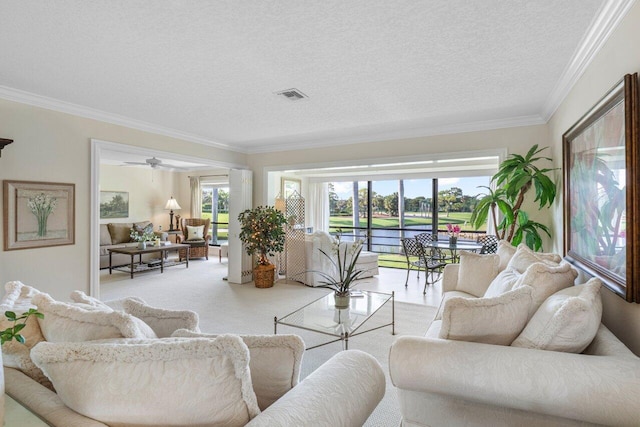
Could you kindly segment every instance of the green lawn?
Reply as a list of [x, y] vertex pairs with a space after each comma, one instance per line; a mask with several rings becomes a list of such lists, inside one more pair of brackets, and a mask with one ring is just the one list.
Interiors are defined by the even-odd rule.
[[[223, 224], [224, 225], [219, 225], [219, 229], [217, 234], [219, 240], [228, 240], [228, 232], [227, 230], [228, 226]], [[218, 223], [224, 223], [228, 224], [229, 218], [229, 213], [218, 213]], [[211, 219], [213, 214], [203, 212], [201, 215], [202, 218], [206, 218]], [[224, 229], [224, 231], [220, 230], [220, 229]]]

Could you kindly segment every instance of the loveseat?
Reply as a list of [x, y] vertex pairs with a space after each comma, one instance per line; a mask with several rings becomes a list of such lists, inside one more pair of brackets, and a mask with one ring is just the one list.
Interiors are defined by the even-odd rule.
[[233, 426], [361, 426], [385, 394], [385, 378], [379, 363], [369, 354], [352, 350], [340, 352], [302, 381], [298, 381], [304, 346], [302, 340], [294, 335], [263, 336], [207, 335], [199, 331], [197, 314], [187, 310], [167, 310], [151, 307], [137, 297], [104, 303], [77, 291], [71, 294], [72, 303], [60, 302], [19, 282], [8, 282], [0, 308], [17, 311], [34, 306], [45, 315], [43, 319], [29, 318], [25, 329], [26, 345], [15, 342], [4, 343], [3, 356], [6, 393], [50, 424], [62, 427], [187, 425], [208, 426], [218, 425]]
[[636, 403], [640, 392], [640, 360], [600, 322], [601, 313], [600, 284], [598, 279], [576, 280], [577, 272], [554, 254], [538, 254], [532, 265], [510, 263], [521, 248], [515, 249], [500, 241], [499, 255], [481, 259], [479, 254], [464, 265], [470, 258], [464, 254], [460, 264], [446, 265], [443, 275], [443, 302], [425, 337], [400, 337], [390, 348], [390, 378], [397, 389], [404, 426], [546, 426], [599, 425], [638, 426], [640, 422]]
[[[114, 223], [100, 224], [100, 268], [109, 268], [109, 253], [108, 249], [137, 246], [138, 242], [131, 240], [130, 235], [132, 227], [136, 226], [142, 229], [150, 226], [153, 231], [153, 224], [149, 221], [131, 223]], [[113, 253], [112, 258], [113, 266], [117, 266], [129, 264], [131, 259], [128, 255]], [[168, 237], [168, 233], [159, 231], [155, 231], [152, 233], [162, 241], [167, 241]], [[158, 256], [158, 254], [151, 253], [142, 255], [142, 261], [147, 261], [152, 258]]]

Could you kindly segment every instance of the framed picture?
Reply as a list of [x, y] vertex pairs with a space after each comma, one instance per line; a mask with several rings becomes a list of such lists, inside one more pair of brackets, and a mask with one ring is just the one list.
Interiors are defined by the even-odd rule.
[[281, 193], [285, 199], [293, 195], [295, 191], [301, 196], [301, 180], [282, 177], [281, 182], [282, 186]]
[[588, 273], [601, 279], [606, 286], [628, 301], [640, 302], [637, 281], [640, 271], [640, 259], [638, 251], [638, 228], [635, 222], [640, 219], [638, 215], [638, 134], [639, 128], [638, 75], [628, 75], [605, 95], [591, 110], [563, 135], [564, 197], [564, 250], [567, 260]]
[[13, 250], [75, 244], [75, 184], [3, 180], [3, 209], [4, 251]]
[[100, 191], [100, 219], [111, 218], [127, 218], [129, 215], [129, 192], [107, 191]]

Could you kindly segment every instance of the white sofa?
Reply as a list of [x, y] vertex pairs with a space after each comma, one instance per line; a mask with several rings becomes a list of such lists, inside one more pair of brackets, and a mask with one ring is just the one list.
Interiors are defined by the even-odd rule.
[[[216, 336], [199, 333], [197, 314], [192, 312], [155, 309], [135, 297], [106, 304], [76, 291], [72, 294], [73, 303], [60, 303], [18, 282], [9, 282], [6, 286], [8, 292], [2, 300], [2, 308], [16, 308], [34, 304], [45, 314], [44, 319], [29, 319], [27, 346], [12, 341], [13, 355], [4, 359], [5, 392], [54, 427], [89, 427], [111, 425], [103, 418], [86, 416], [96, 413], [107, 417], [137, 417], [137, 421], [117, 422], [119, 426], [190, 425], [221, 425], [217, 423], [197, 421], [193, 413], [229, 412], [228, 405], [216, 406], [215, 398], [241, 393], [236, 382], [242, 380], [242, 401], [233, 404], [244, 416], [248, 409], [250, 422], [224, 421], [223, 425], [276, 426], [362, 426], [384, 395], [385, 379], [381, 366], [372, 356], [357, 350], [341, 351], [298, 384], [298, 378], [304, 347], [302, 340], [294, 335], [262, 336]], [[113, 335], [114, 331], [123, 333], [124, 337], [85, 341], [87, 333]], [[211, 348], [222, 348], [223, 342], [234, 343], [236, 352], [210, 353]], [[16, 354], [29, 360], [22, 362], [21, 370], [6, 365], [17, 361]], [[184, 344], [195, 349], [184, 358], [178, 347]], [[24, 368], [34, 363], [43, 370], [36, 375]], [[229, 365], [233, 367], [228, 381], [221, 383], [221, 372], [229, 371]], [[47, 387], [49, 383], [42, 373], [51, 380], [58, 393]], [[184, 418], [174, 421], [179, 408]], [[139, 332], [148, 338], [128, 335]], [[149, 422], [152, 416], [162, 421]], [[78, 329], [79, 323], [87, 326]], [[213, 381], [207, 381], [209, 373]], [[173, 422], [165, 421], [173, 416]]]
[[[328, 254], [332, 254], [332, 246], [335, 239], [329, 234], [323, 231], [305, 235], [305, 272], [295, 279], [312, 287], [322, 286], [321, 282], [326, 280], [318, 272], [323, 272], [331, 274], [335, 277], [336, 275], [335, 269], [332, 264], [321, 251], [321, 250]], [[365, 278], [372, 277], [379, 274], [378, 257], [377, 253], [362, 250], [356, 264], [356, 270], [363, 271], [359, 278]], [[353, 242], [342, 242], [350, 248]], [[347, 264], [351, 261], [348, 259]], [[334, 255], [334, 262], [336, 260]]]
[[[399, 337], [390, 350], [390, 377], [397, 390], [403, 419], [402, 426], [549, 426], [598, 425], [639, 426], [640, 422], [637, 400], [640, 395], [640, 360], [602, 324], [596, 326], [597, 332], [591, 344], [580, 354], [439, 338], [443, 320], [434, 320], [424, 337]], [[459, 288], [460, 264], [446, 265], [443, 276], [443, 302], [455, 296], [475, 299], [475, 295]]]

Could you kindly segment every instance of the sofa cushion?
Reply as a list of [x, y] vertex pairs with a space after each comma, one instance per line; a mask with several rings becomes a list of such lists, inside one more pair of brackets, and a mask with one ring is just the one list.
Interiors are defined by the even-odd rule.
[[517, 248], [515, 247], [509, 242], [505, 240], [500, 240], [498, 243], [497, 255], [498, 254], [500, 258], [499, 270], [500, 272], [506, 269], [507, 266], [513, 256], [516, 252]]
[[558, 291], [573, 285], [578, 273], [568, 262], [564, 261], [559, 264], [544, 262], [537, 262], [530, 265], [513, 286], [514, 289], [524, 285], [532, 286], [533, 290], [533, 302], [530, 308], [529, 319], [547, 298]]
[[187, 225], [186, 228], [186, 234], [185, 238], [190, 241], [192, 240], [196, 241], [200, 240], [204, 240], [204, 225], [195, 226], [191, 226]]
[[468, 298], [474, 298], [474, 296], [468, 293], [459, 291], [448, 291], [443, 294], [442, 299], [437, 312], [433, 320], [441, 320], [445, 305], [448, 300], [455, 297]]
[[148, 305], [144, 302], [134, 298], [128, 298], [123, 301], [123, 311], [143, 321], [152, 328], [155, 334], [159, 337], [168, 337], [177, 330], [180, 329], [199, 332], [199, 318], [197, 313], [189, 310], [172, 310], [153, 307]]
[[484, 297], [490, 298], [491, 297], [495, 297], [500, 295], [511, 290], [514, 286], [518, 280], [521, 274], [512, 269], [505, 269], [499, 273], [491, 283], [485, 292]]
[[570, 287], [559, 291], [548, 297], [536, 312], [522, 332], [511, 346], [565, 352], [580, 353], [586, 349], [593, 340], [601, 323], [602, 309], [602, 304], [600, 292], [601, 282], [598, 278], [593, 278], [584, 284]]
[[85, 304], [72, 304], [55, 301], [47, 294], [42, 293], [35, 296], [33, 300], [40, 312], [44, 314], [44, 318], [38, 320], [43, 335], [48, 342], [72, 342], [96, 340], [110, 338], [157, 338], [152, 329], [141, 320], [128, 314], [116, 311], [111, 311]]
[[521, 274], [525, 272], [528, 267], [533, 263], [546, 261], [558, 264], [561, 260], [560, 255], [553, 253], [545, 253], [535, 252], [528, 247], [522, 242], [517, 248], [516, 252], [510, 260], [506, 268], [509, 268], [514, 270]]
[[[30, 351], [35, 345], [44, 340], [39, 324], [36, 317], [30, 316], [27, 320], [24, 327], [19, 333], [26, 339], [24, 344], [14, 340], [5, 342], [2, 346], [2, 360], [4, 366], [18, 369], [26, 375], [48, 388], [52, 389], [51, 383], [37, 366], [33, 362], [30, 356]], [[35, 307], [32, 302], [32, 299], [39, 291], [18, 281], [12, 281], [5, 284], [5, 294], [0, 301], [0, 313], [1, 317], [0, 324], [1, 331], [14, 326], [13, 322], [7, 320], [4, 314], [7, 310], [15, 313], [19, 316], [30, 309]]]
[[211, 426], [216, 425], [243, 426], [260, 412], [252, 387], [249, 369], [249, 350], [238, 336], [225, 335], [216, 339], [196, 338], [166, 338], [151, 340], [123, 340], [76, 343], [41, 343], [32, 350], [34, 361], [51, 379], [60, 397], [68, 407], [81, 414], [109, 425], [150, 426], [188, 425]]
[[110, 245], [112, 244], [112, 240], [111, 235], [109, 231], [108, 224], [100, 224], [100, 244], [101, 246]]
[[460, 266], [458, 274], [457, 290], [468, 293], [477, 297], [481, 297], [485, 292], [489, 285], [498, 273], [500, 258], [497, 254], [488, 254], [482, 255], [467, 251], [460, 251]]
[[[265, 409], [298, 384], [301, 361], [304, 351], [304, 343], [298, 335], [240, 335], [242, 339], [249, 349], [250, 357], [249, 363], [253, 388], [257, 398], [258, 404], [261, 410]], [[205, 337], [214, 338], [218, 335], [198, 333], [182, 329], [174, 332], [172, 337]]]
[[510, 345], [527, 324], [529, 307], [532, 302], [532, 288], [528, 286], [522, 286], [497, 297], [491, 298], [450, 298], [445, 304], [442, 318], [442, 322], [439, 337], [445, 339], [501, 345]]
[[111, 236], [111, 240], [112, 244], [117, 244], [126, 243], [130, 242], [130, 235], [132, 224], [130, 223], [109, 223], [108, 226], [109, 232]]

